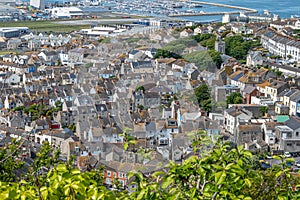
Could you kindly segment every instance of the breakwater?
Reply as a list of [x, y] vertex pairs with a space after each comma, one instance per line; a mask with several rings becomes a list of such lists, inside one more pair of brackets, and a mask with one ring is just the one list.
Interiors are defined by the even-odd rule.
[[191, 16], [211, 16], [216, 15], [233, 14], [238, 14], [242, 12], [246, 14], [257, 13], [258, 11], [254, 9], [244, 7], [228, 5], [226, 4], [222, 4], [206, 2], [194, 1], [190, 1], [191, 3], [196, 4], [200, 4], [214, 6], [220, 7], [231, 8], [238, 10], [239, 11], [221, 12], [202, 12], [204, 11], [196, 12], [192, 12], [192, 13], [184, 11], [186, 12], [184, 12], [176, 13], [168, 15], [170, 17]]

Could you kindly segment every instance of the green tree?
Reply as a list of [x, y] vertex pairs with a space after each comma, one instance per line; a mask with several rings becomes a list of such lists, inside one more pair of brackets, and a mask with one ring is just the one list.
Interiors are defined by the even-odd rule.
[[239, 60], [244, 59], [247, 53], [247, 52], [243, 46], [239, 46], [243, 44], [239, 44], [238, 46], [235, 46], [230, 49], [230, 54], [229, 52], [230, 56], [231, 56]]
[[194, 89], [194, 93], [197, 98], [199, 104], [203, 101], [210, 99], [210, 93], [209, 88], [207, 84], [201, 84], [201, 85]]
[[137, 141], [136, 142], [135, 137], [130, 134], [132, 130], [129, 128], [124, 128], [124, 129], [121, 135], [120, 133], [120, 136], [123, 137], [123, 146], [125, 151], [130, 150], [132, 150], [133, 146], [135, 145]]
[[135, 89], [135, 91], [141, 91], [145, 92], [145, 90], [144, 86], [137, 86]]
[[241, 60], [245, 60], [247, 54], [250, 49], [260, 46], [260, 44], [258, 40], [253, 40], [255, 39], [249, 40], [245, 40], [244, 42], [243, 36], [239, 35], [234, 35], [236, 36], [226, 37], [225, 40], [225, 53], [237, 59]]
[[210, 38], [210, 39], [206, 41], [204, 46], [211, 50], [212, 50], [216, 47], [215, 46], [216, 37], [214, 37]]
[[23, 111], [25, 107], [23, 106], [19, 106], [14, 108], [13, 107], [12, 112], [17, 111]]
[[259, 109], [261, 113], [262, 117], [263, 116], [268, 112], [268, 107], [266, 106], [262, 106], [264, 107], [260, 107], [260, 109]]
[[[146, 176], [140, 171], [133, 171], [127, 174], [128, 179], [137, 187], [134, 191], [130, 193], [120, 188], [114, 191], [110, 191], [103, 186], [103, 168], [94, 169], [86, 172], [80, 172], [80, 170], [71, 168], [64, 164], [54, 165], [47, 174], [41, 187], [37, 187], [29, 181], [23, 180], [16, 182], [0, 181], [0, 199], [41, 199], [45, 200], [58, 199], [68, 199], [72, 200], [79, 199], [155, 199], [241, 199], [245, 200], [256, 199], [299, 199], [300, 195], [298, 191], [299, 187], [299, 177], [291, 174], [286, 162], [293, 162], [293, 159], [287, 159], [282, 156], [275, 156], [272, 158], [280, 160], [280, 164], [274, 165], [271, 169], [265, 170], [260, 170], [256, 155], [255, 157], [248, 151], [227, 142], [223, 142], [222, 138], [214, 137], [215, 138], [207, 137], [206, 132], [198, 132], [194, 134], [190, 134], [194, 149], [194, 155], [189, 157], [183, 162], [179, 164], [171, 162], [165, 166], [163, 170], [156, 171], [150, 175]], [[47, 159], [47, 153], [43, 153], [39, 158], [38, 166], [41, 164], [42, 160]], [[254, 163], [258, 164], [258, 168], [254, 167]]]
[[154, 57], [155, 59], [158, 58], [162, 57], [163, 58], [174, 58], [178, 59], [183, 57], [181, 56], [180, 55], [173, 52], [162, 49], [158, 49], [157, 52]]
[[[219, 59], [218, 54], [213, 51], [197, 51], [184, 55], [184, 59], [188, 62], [193, 63], [197, 66], [200, 71], [206, 70], [210, 71], [215, 72], [218, 67], [217, 64], [219, 63]], [[214, 60], [215, 59], [217, 60]]]
[[243, 98], [240, 92], [233, 92], [235, 93], [231, 93], [226, 99], [227, 106], [230, 104], [239, 104], [243, 103]]
[[221, 53], [217, 51], [213, 50], [209, 50], [208, 52], [213, 61], [218, 68], [220, 68], [220, 67], [222, 63]]
[[276, 77], [280, 77], [282, 74], [282, 72], [278, 70], [276, 72]]
[[206, 100], [205, 100], [200, 103], [200, 105], [205, 111], [210, 112], [212, 111], [212, 103], [213, 103], [211, 98], [210, 98]]
[[201, 108], [208, 112], [210, 112], [212, 109], [213, 102], [211, 98], [210, 91], [210, 90], [207, 84], [201, 84], [200, 86], [194, 89], [194, 93]]
[[27, 181], [35, 186], [37, 190], [40, 197], [41, 197], [41, 190], [45, 185], [48, 174], [48, 170], [49, 171], [58, 164], [58, 160], [60, 153], [59, 149], [54, 149], [48, 142], [44, 142], [40, 150], [36, 155], [36, 157], [32, 165], [31, 166], [27, 176]]
[[0, 153], [0, 181], [8, 182], [15, 181], [17, 177], [16, 176], [15, 172], [16, 170], [20, 170], [23, 166], [24, 165], [23, 160], [22, 162], [20, 158], [21, 156], [21, 151], [24, 141], [17, 141], [16, 139], [12, 139], [12, 140], [5, 148], [1, 148]]
[[182, 53], [186, 47], [184, 44], [176, 44], [174, 45], [168, 45], [163, 48], [164, 50], [172, 53], [173, 54], [178, 55], [182, 54]]
[[71, 124], [67, 127], [74, 132], [76, 132], [76, 125], [75, 124]]

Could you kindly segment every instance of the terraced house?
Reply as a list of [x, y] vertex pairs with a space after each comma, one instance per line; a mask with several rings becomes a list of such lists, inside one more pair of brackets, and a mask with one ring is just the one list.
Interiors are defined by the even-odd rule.
[[280, 56], [284, 58], [290, 58], [298, 62], [300, 62], [300, 41], [297, 40], [291, 37], [282, 35], [278, 33], [274, 30], [270, 28], [266, 30], [266, 32], [262, 35], [261, 40], [261, 42], [264, 48], [268, 49], [270, 52], [276, 55]]

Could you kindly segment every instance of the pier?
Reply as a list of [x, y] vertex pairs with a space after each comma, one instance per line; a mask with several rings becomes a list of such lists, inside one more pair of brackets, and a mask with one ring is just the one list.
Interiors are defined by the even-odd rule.
[[167, 15], [170, 17], [190, 16], [210, 16], [217, 15], [234, 14], [240, 14], [242, 10], [246, 14], [256, 13], [258, 12], [257, 10], [244, 7], [228, 5], [226, 4], [222, 4], [206, 2], [192, 1], [190, 1], [191, 3], [196, 4], [200, 4], [214, 6], [229, 8], [231, 8], [236, 9], [241, 11], [220, 12], [203, 12], [203, 11], [195, 13], [191, 13], [185, 12], [173, 14]]

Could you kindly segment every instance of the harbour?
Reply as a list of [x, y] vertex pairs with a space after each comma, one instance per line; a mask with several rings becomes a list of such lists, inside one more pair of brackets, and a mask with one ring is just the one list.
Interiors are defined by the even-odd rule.
[[209, 12], [207, 13], [202, 11], [198, 12], [193, 12], [191, 13], [186, 11], [186, 12], [175, 14], [170, 14], [169, 17], [173, 17], [188, 16], [207, 16], [220, 15], [231, 14], [229, 15], [239, 14], [242, 12], [245, 14], [251, 14], [259, 12], [257, 10], [244, 7], [228, 5], [226, 4], [213, 3], [207, 2], [191, 1], [191, 3], [196, 4], [200, 4], [214, 6], [219, 7], [230, 8], [238, 10], [241, 10], [239, 11], [221, 12]]
[[236, 16], [242, 13], [252, 15], [263, 13], [264, 10], [268, 10], [273, 14], [277, 14], [284, 19], [292, 16], [300, 16], [300, 5], [290, 0], [285, 1], [287, 2], [276, 2], [276, 4], [269, 0], [264, 1], [261, 6], [257, 7], [259, 0], [254, 0], [250, 2], [247, 2], [239, 0], [231, 0], [227, 1], [223, 0], [215, 0], [197, 1], [198, 0], [185, 1], [149, 0], [136, 0], [132, 1], [128, 0], [72, 0], [67, 2], [63, 0], [46, 0], [45, 2], [48, 7], [52, 8], [58, 6], [74, 6], [79, 8], [83, 11], [85, 15], [96, 17], [109, 16], [109, 13], [118, 13], [125, 17], [131, 17], [138, 16], [151, 17], [163, 19], [171, 18], [172, 19], [199, 22], [206, 22], [221, 21], [223, 16], [226, 14]]
[[86, 12], [92, 13], [101, 12], [109, 12], [123, 14], [126, 16], [131, 16], [136, 15], [148, 17], [164, 18], [165, 19], [170, 18], [180, 20], [189, 20], [185, 18], [196, 16], [204, 18], [200, 20], [196, 19], [192, 19], [191, 21], [218, 21], [218, 18], [215, 18], [215, 16], [220, 16], [226, 14], [238, 14], [242, 12], [245, 13], [256, 13], [256, 10], [238, 6], [234, 6], [223, 4], [216, 4], [208, 2], [192, 1], [176, 1], [172, 2], [164, 0], [160, 0], [130, 1], [124, 0], [122, 1], [101, 1], [98, 6], [93, 6], [88, 3], [85, 3], [89, 6], [80, 6], [80, 8]]

